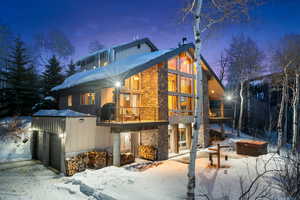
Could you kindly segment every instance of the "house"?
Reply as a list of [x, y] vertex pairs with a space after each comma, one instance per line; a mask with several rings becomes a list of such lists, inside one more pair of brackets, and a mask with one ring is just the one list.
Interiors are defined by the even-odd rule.
[[[177, 154], [190, 149], [193, 123], [193, 115], [195, 104], [195, 70], [194, 47], [193, 43], [180, 45], [176, 48], [165, 50], [160, 50], [147, 38], [101, 50], [76, 62], [81, 66], [82, 71], [66, 79], [62, 84], [55, 87], [51, 90], [59, 94], [59, 108], [63, 110], [68, 109], [78, 112], [97, 116], [94, 125], [85, 128], [76, 140], [85, 140], [84, 136], [93, 131], [93, 137], [106, 138], [101, 147], [93, 141], [91, 147], [98, 149], [104, 148], [113, 153], [113, 164], [119, 166], [121, 153], [129, 152], [138, 157], [140, 146], [150, 146], [155, 148], [157, 153], [156, 160], [168, 159], [169, 155]], [[202, 66], [204, 70], [204, 119], [206, 130], [199, 137], [199, 146], [206, 147], [209, 143], [208, 125], [210, 122], [217, 123], [222, 123], [229, 119], [224, 116], [224, 105], [223, 100], [224, 88], [219, 80], [204, 58], [202, 58]], [[85, 151], [87, 147], [74, 149], [74, 152], [66, 152], [70, 155]]]

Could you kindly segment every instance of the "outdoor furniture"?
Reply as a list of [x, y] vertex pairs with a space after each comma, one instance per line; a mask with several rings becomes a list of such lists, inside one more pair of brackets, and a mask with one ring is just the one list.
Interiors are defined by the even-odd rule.
[[237, 142], [236, 141], [236, 146], [237, 154], [247, 155], [252, 156], [257, 156], [265, 154], [267, 154], [267, 149], [268, 143], [263, 141], [247, 140], [241, 140]]
[[[217, 148], [208, 148], [209, 158], [211, 166], [213, 165], [213, 155], [216, 155], [217, 157], [217, 168], [220, 168], [221, 166], [221, 149], [224, 148], [228, 148], [231, 146], [223, 145], [222, 146], [219, 144], [217, 144]], [[229, 157], [225, 156], [225, 160], [228, 160], [228, 158]]]

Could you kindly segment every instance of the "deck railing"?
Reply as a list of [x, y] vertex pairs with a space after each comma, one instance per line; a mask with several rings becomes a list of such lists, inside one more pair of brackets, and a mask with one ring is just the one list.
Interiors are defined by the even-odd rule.
[[97, 121], [105, 123], [105, 122], [110, 123], [114, 122], [123, 123], [133, 122], [152, 121], [158, 121], [158, 108], [156, 107], [120, 107], [116, 109], [115, 108], [115, 113], [112, 113], [113, 116], [108, 120], [101, 119], [101, 116], [97, 117]]

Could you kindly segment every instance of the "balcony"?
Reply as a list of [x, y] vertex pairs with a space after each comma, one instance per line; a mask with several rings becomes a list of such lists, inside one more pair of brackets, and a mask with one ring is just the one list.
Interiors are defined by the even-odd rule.
[[118, 108], [112, 107], [108, 108], [102, 108], [102, 111], [97, 116], [97, 126], [108, 126], [112, 127], [118, 131], [123, 131], [121, 132], [130, 131], [135, 131], [151, 129], [157, 129], [157, 125], [164, 125], [168, 124], [168, 120], [160, 120], [159, 118], [158, 107], [120, 107]]
[[226, 109], [214, 108], [210, 108], [209, 113], [209, 119], [210, 123], [217, 123], [229, 121], [233, 118], [231, 118], [232, 110], [230, 109]]

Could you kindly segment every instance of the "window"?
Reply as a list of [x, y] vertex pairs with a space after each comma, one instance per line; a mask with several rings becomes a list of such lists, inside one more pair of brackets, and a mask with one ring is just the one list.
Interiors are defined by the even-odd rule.
[[192, 79], [190, 78], [185, 77], [181, 77], [180, 79], [181, 83], [181, 85], [180, 89], [181, 93], [191, 94], [192, 92]]
[[181, 96], [180, 99], [180, 109], [183, 110], [190, 110], [188, 111], [192, 110], [192, 98], [188, 97], [185, 97]]
[[181, 128], [177, 129], [179, 130], [179, 147], [180, 149], [185, 148], [187, 147], [186, 138], [187, 138], [186, 135], [186, 128]]
[[180, 55], [180, 71], [185, 73], [192, 74], [192, 62], [190, 58], [185, 54], [181, 54], [183, 55]]
[[177, 70], [177, 57], [175, 57], [169, 60], [168, 61], [168, 68], [173, 70]]
[[177, 92], [177, 76], [176, 74], [168, 73], [168, 91], [175, 92]]
[[176, 96], [169, 95], [168, 98], [168, 109], [171, 110], [178, 110], [178, 97]]
[[108, 52], [106, 51], [102, 52], [100, 54], [100, 66], [106, 66], [108, 63]]
[[124, 84], [124, 88], [128, 89], [129, 90], [140, 90], [140, 74], [135, 74], [137, 75], [134, 75], [126, 79]]
[[94, 105], [95, 103], [95, 93], [84, 93], [86, 94], [81, 94], [81, 98], [80, 101], [81, 105]]
[[68, 106], [72, 106], [72, 95], [68, 95], [67, 98], [67, 104]]
[[124, 107], [127, 108], [131, 107], [130, 102], [130, 94], [120, 94], [120, 107]]

